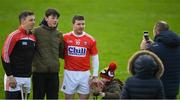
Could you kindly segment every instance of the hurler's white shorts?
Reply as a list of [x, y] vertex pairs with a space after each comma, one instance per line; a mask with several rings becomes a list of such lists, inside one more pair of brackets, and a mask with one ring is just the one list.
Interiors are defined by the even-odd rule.
[[15, 77], [17, 84], [15, 88], [11, 88], [9, 85], [9, 82], [8, 82], [6, 74], [4, 76], [4, 90], [7, 91], [13, 92], [14, 91], [20, 91], [21, 90], [20, 85], [24, 85], [22, 86], [26, 87], [27, 94], [28, 93], [30, 93], [31, 83], [31, 78], [19, 77]]
[[63, 83], [61, 89], [64, 93], [69, 94], [79, 93], [82, 94], [89, 94], [89, 83], [90, 73], [89, 69], [88, 71], [74, 71], [64, 70], [64, 76]]

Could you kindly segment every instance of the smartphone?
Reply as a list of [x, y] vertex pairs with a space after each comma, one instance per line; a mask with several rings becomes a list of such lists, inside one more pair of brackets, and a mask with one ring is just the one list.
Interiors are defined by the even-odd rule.
[[149, 33], [146, 31], [144, 31], [144, 37], [146, 41], [149, 41]]

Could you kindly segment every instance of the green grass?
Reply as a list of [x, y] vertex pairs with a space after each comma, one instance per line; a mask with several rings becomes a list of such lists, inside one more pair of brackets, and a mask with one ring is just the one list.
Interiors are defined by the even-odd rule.
[[[35, 13], [36, 17], [36, 27], [44, 16], [44, 11], [48, 8], [52, 7], [57, 9], [61, 14], [59, 25], [59, 30], [65, 33], [71, 31], [72, 27], [71, 20], [73, 15], [78, 14], [84, 15], [86, 20], [86, 32], [90, 33], [97, 41], [97, 45], [99, 50], [100, 64], [100, 70], [108, 65], [109, 61], [115, 61], [119, 64], [118, 69], [116, 72], [116, 77], [125, 80], [129, 75], [126, 68], [128, 59], [135, 51], [139, 50], [139, 46], [142, 36], [142, 32], [146, 30], [150, 32], [152, 38], [152, 29], [155, 22], [159, 20], [164, 20], [169, 23], [172, 30], [180, 34], [179, 24], [180, 18], [180, 5], [179, 7], [180, 1], [178, 0], [1, 0], [0, 9], [0, 29], [1, 27], [0, 36], [0, 51], [7, 35], [18, 27], [19, 23], [18, 22], [18, 17], [19, 13], [23, 10], [31, 10]], [[0, 81], [0, 98], [4, 98], [3, 85], [3, 81]], [[0, 67], [0, 79], [3, 80], [4, 72], [1, 64]], [[63, 69], [62, 65], [60, 71], [60, 75], [62, 78]], [[62, 98], [62, 92], [60, 92], [59, 98]], [[180, 95], [178, 97], [180, 100]]]

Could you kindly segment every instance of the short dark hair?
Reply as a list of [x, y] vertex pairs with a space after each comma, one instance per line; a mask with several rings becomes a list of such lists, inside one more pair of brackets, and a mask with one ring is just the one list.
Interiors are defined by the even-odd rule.
[[72, 20], [73, 25], [75, 22], [75, 20], [84, 20], [84, 16], [79, 15], [75, 15]]
[[156, 24], [156, 29], [157, 27], [158, 31], [165, 31], [169, 30], [169, 24], [168, 26], [167, 22], [163, 21], [158, 21]]
[[21, 19], [24, 19], [28, 16], [34, 15], [34, 13], [30, 11], [24, 11], [20, 13], [19, 16], [19, 21], [21, 24]]
[[53, 16], [57, 16], [59, 18], [60, 15], [57, 10], [50, 8], [46, 10], [45, 15], [47, 17], [53, 15]]

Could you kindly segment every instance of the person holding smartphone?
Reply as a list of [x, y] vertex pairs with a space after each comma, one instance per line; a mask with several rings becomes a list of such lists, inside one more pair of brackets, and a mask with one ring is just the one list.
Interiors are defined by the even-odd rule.
[[163, 82], [165, 93], [166, 99], [175, 99], [179, 92], [180, 80], [180, 43], [180, 36], [170, 30], [169, 27], [168, 23], [164, 21], [160, 21], [156, 23], [153, 30], [155, 38], [154, 39], [154, 43], [147, 47], [147, 43], [145, 39], [143, 39], [141, 45], [141, 49], [146, 49], [151, 51], [157, 55], [162, 61], [164, 65], [164, 73], [161, 78], [162, 83]]

